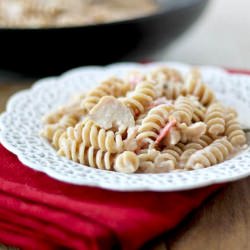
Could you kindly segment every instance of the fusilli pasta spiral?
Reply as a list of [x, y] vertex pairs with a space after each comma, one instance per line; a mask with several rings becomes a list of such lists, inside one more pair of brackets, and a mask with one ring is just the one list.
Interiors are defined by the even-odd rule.
[[180, 95], [184, 94], [184, 90], [183, 85], [182, 83], [170, 82], [169, 83], [165, 83], [162, 87], [163, 88], [162, 95], [166, 97], [168, 99], [175, 99], [173, 100], [177, 99]]
[[144, 112], [150, 103], [155, 99], [156, 95], [154, 87], [155, 86], [151, 83], [147, 82], [141, 82], [143, 83], [138, 84], [135, 89], [131, 96], [123, 98], [122, 97], [122, 102], [128, 107], [132, 110], [133, 114], [137, 114], [138, 112], [138, 115]]
[[66, 134], [65, 129], [62, 129], [60, 128], [56, 130], [53, 134], [52, 139], [51, 137], [51, 142], [52, 146], [56, 149], [59, 149], [62, 141], [65, 137], [66, 139]]
[[178, 144], [171, 146], [166, 147], [168, 148], [163, 149], [162, 153], [164, 153], [165, 157], [173, 161], [175, 165], [175, 169], [176, 168], [178, 163], [180, 159], [181, 154], [183, 153], [184, 145], [182, 143], [178, 143]]
[[213, 142], [213, 140], [210, 136], [206, 135], [201, 136], [198, 140], [191, 142], [190, 142], [184, 146], [183, 152], [180, 157], [180, 163], [181, 167], [184, 167], [184, 165], [192, 154], [196, 152], [198, 150], [200, 150], [206, 147]]
[[50, 141], [55, 148], [58, 148], [59, 146], [59, 141], [61, 137], [61, 135], [65, 132], [67, 128], [73, 126], [78, 122], [78, 118], [73, 115], [64, 115], [59, 121], [58, 123], [52, 124], [46, 124], [41, 132], [41, 135]]
[[233, 146], [225, 136], [224, 138], [220, 139], [218, 139], [213, 142], [208, 146], [203, 149], [197, 151], [193, 154], [191, 156], [188, 160], [185, 167], [189, 169], [194, 169], [204, 167], [209, 167], [209, 166], [217, 164], [223, 161], [231, 154], [233, 150]]
[[128, 173], [132, 173], [136, 172], [139, 166], [139, 160], [138, 156], [134, 152], [126, 151], [117, 156], [115, 160], [114, 168], [117, 172]]
[[240, 126], [240, 125], [236, 118], [234, 113], [230, 112], [226, 115], [226, 127], [225, 134], [228, 138], [231, 143], [235, 146], [243, 146], [245, 143], [246, 145], [246, 137]]
[[66, 157], [69, 159], [82, 164], [87, 165], [88, 165], [95, 168], [108, 170], [112, 170], [113, 165], [116, 155], [109, 152], [101, 151], [103, 150], [98, 150], [93, 147], [87, 147], [84, 142], [79, 144], [76, 140], [68, 139], [64, 138], [61, 143], [61, 146], [58, 152], [58, 155]]
[[193, 102], [194, 111], [193, 112], [192, 122], [197, 122], [204, 121], [206, 110], [206, 108], [195, 98], [191, 98]]
[[142, 120], [141, 125], [138, 129], [138, 134], [136, 140], [146, 142], [150, 143], [154, 142], [158, 135], [160, 130], [164, 127], [168, 120], [169, 114], [173, 107], [163, 104], [158, 106], [157, 106], [149, 111], [145, 118]]
[[147, 115], [147, 113], [142, 113], [144, 114], [141, 114], [137, 117], [135, 121], [135, 125], [140, 126], [141, 125], [143, 120]]
[[93, 121], [86, 119], [86, 120], [77, 124], [74, 128], [72, 127], [66, 131], [68, 136], [69, 137], [79, 142], [84, 142], [86, 146], [91, 146], [95, 149], [99, 149], [103, 151], [107, 151], [111, 153], [116, 153], [121, 152], [124, 148], [124, 143], [121, 134], [116, 134], [112, 131], [106, 131], [103, 129], [97, 126]]
[[156, 84], [169, 82], [178, 83], [176, 82], [181, 83], [183, 82], [183, 78], [179, 71], [166, 67], [160, 67], [149, 74], [145, 77], [150, 81], [152, 81], [156, 83]]
[[190, 73], [187, 77], [185, 83], [185, 90], [187, 94], [191, 95], [196, 96], [203, 105], [209, 105], [214, 101], [215, 97], [212, 91], [206, 85], [202, 83], [200, 76], [196, 76], [198, 75], [194, 73]]
[[175, 103], [175, 109], [172, 114], [172, 118], [173, 117], [180, 123], [186, 123], [187, 125], [191, 124], [192, 119], [194, 110], [194, 107], [192, 101], [187, 97], [179, 96]]
[[213, 136], [215, 137], [224, 133], [225, 129], [225, 114], [224, 116], [225, 111], [224, 107], [219, 103], [218, 102], [211, 104], [208, 108], [204, 120], [208, 127], [208, 133]]
[[155, 172], [159, 173], [162, 172], [168, 172], [173, 170], [178, 167], [178, 164], [179, 160], [184, 148], [184, 145], [180, 143], [174, 146], [170, 146], [160, 151], [154, 149], [144, 150], [140, 152], [139, 151], [139, 156], [140, 162], [139, 171], [144, 173]]
[[131, 85], [118, 78], [114, 77], [111, 78], [103, 82], [97, 87], [88, 93], [88, 95], [83, 99], [81, 103], [81, 107], [89, 111], [97, 104], [102, 97], [112, 95], [110, 96], [118, 97], [126, 95], [127, 92], [131, 89]]
[[155, 173], [168, 172], [174, 169], [175, 163], [173, 160], [168, 158], [168, 154], [161, 153], [160, 151], [154, 150], [146, 150], [146, 151], [140, 154], [139, 155], [139, 170], [137, 171], [144, 173]]
[[65, 117], [73, 117], [78, 120], [80, 120], [86, 113], [80, 106], [80, 104], [81, 100], [86, 96], [83, 94], [79, 94], [75, 96], [74, 96], [68, 104], [60, 107], [56, 110], [55, 110], [48, 114], [43, 117], [43, 123], [46, 124], [54, 124], [58, 123]]

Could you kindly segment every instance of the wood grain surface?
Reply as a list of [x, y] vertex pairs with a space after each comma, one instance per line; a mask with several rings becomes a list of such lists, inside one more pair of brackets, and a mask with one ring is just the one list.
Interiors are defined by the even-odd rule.
[[[200, 208], [193, 212], [174, 230], [162, 236], [146, 245], [143, 249], [148, 250], [246, 250], [250, 249], [250, 177], [239, 181], [227, 184], [223, 189], [208, 199]], [[5, 83], [0, 81], [0, 112], [4, 111], [6, 102], [10, 95], [21, 89], [29, 88], [33, 82], [29, 81], [25, 81], [19, 82], [17, 81]], [[0, 245], [0, 249], [13, 249], [6, 246]]]

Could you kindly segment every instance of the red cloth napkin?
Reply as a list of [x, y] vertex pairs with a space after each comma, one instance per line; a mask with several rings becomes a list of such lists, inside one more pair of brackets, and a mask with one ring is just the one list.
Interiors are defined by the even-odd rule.
[[137, 249], [149, 240], [174, 227], [192, 210], [200, 205], [207, 196], [219, 188], [214, 186], [197, 190], [182, 192], [163, 192], [159, 193], [153, 192], [116, 192], [95, 188], [71, 185], [56, 181], [39, 172], [31, 170], [20, 163], [15, 155], [14, 155], [1, 146], [0, 148], [0, 242], [28, 249], [53, 249], [57, 247], [68, 247], [76, 249], [110, 249], [116, 245], [120, 246], [124, 249]]
[[70, 185], [54, 180], [42, 173], [33, 170], [20, 163], [16, 156], [0, 145], [0, 242], [6, 244], [28, 249], [48, 249], [65, 248], [89, 250], [96, 249], [110, 249], [114, 247], [119, 247], [130, 250], [137, 249], [148, 241], [173, 228], [189, 213], [196, 208], [210, 195], [222, 186], [216, 185], [200, 189], [178, 192], [115, 192], [91, 187]]

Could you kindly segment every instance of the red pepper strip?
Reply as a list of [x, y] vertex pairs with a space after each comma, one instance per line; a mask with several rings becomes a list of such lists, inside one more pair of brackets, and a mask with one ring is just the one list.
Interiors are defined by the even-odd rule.
[[176, 120], [171, 120], [173, 121], [169, 121], [166, 125], [160, 132], [160, 133], [156, 139], [155, 143], [158, 144], [166, 135], [167, 137], [167, 135], [172, 127], [176, 125], [177, 121], [176, 123]]

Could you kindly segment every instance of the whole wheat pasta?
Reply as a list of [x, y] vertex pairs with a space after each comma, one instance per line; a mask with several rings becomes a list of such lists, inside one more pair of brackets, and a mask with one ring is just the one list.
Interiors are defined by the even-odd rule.
[[205, 115], [207, 109], [200, 103], [196, 97], [191, 96], [190, 98], [192, 99], [194, 106], [193, 106], [194, 108], [192, 120], [192, 122], [197, 122], [204, 121]]
[[234, 113], [230, 112], [226, 115], [226, 129], [225, 134], [228, 138], [231, 143], [235, 146], [243, 146], [245, 143], [246, 145], [246, 137], [243, 131], [240, 127], [240, 125], [236, 118]]
[[79, 163], [91, 166], [91, 167], [108, 170], [111, 170], [113, 166], [114, 159], [116, 155], [109, 152], [101, 151], [103, 150], [98, 150], [93, 147], [87, 147], [84, 142], [79, 144], [76, 140], [68, 139], [63, 139], [61, 143], [61, 147], [58, 151], [58, 155], [67, 157], [67, 158]]
[[183, 167], [191, 155], [197, 151], [202, 149], [206, 147], [212, 143], [213, 141], [213, 140], [210, 136], [206, 135], [201, 136], [198, 140], [191, 142], [190, 142], [184, 145], [183, 152], [180, 157], [180, 166]]
[[131, 96], [123, 98], [122, 101], [122, 102], [132, 110], [133, 114], [139, 114], [144, 113], [146, 109], [152, 101], [156, 98], [156, 94], [155, 89], [153, 84], [149, 82], [140, 82], [136, 87]]
[[112, 77], [107, 80], [103, 82], [98, 86], [87, 94], [86, 98], [83, 99], [81, 103], [81, 107], [89, 111], [97, 104], [102, 97], [112, 95], [110, 96], [118, 97], [123, 96], [130, 90], [131, 86], [130, 84], [126, 83], [122, 80], [115, 77]]
[[86, 146], [91, 146], [96, 149], [98, 149], [112, 153], [122, 152], [124, 145], [123, 139], [121, 134], [116, 134], [112, 131], [106, 131], [98, 126], [92, 121], [91, 120], [87, 120], [77, 124], [73, 129], [71, 126], [71, 129], [67, 131], [67, 134], [70, 135], [71, 139], [73, 139], [79, 142], [84, 142]]
[[171, 68], [165, 67], [161, 67], [154, 70], [147, 75], [146, 78], [151, 81], [155, 82], [157, 84], [172, 82], [173, 83], [183, 83], [183, 78], [180, 72], [177, 70]]
[[181, 83], [170, 82], [165, 84], [164, 83], [163, 88], [162, 95], [168, 99], [173, 99], [173, 100], [177, 99], [180, 95], [184, 94], [184, 91], [183, 84]]
[[89, 92], [80, 96], [70, 103], [53, 112], [45, 117], [42, 134], [57, 151], [59, 155], [81, 164], [100, 169], [120, 172], [128, 174], [137, 173], [160, 173], [176, 171], [185, 171], [212, 166], [226, 160], [242, 149], [246, 143], [246, 137], [237, 120], [237, 112], [217, 101], [213, 92], [208, 86], [204, 84], [200, 73], [194, 70], [190, 72], [185, 80], [180, 72], [173, 69], [163, 67], [148, 73], [134, 72], [124, 79], [116, 77], [111, 77]]
[[202, 168], [217, 164], [224, 161], [232, 152], [233, 150], [233, 146], [230, 142], [225, 136], [224, 138], [215, 140], [208, 146], [203, 149], [197, 151], [193, 154], [191, 155], [186, 164], [185, 167], [191, 169]]
[[120, 154], [116, 157], [114, 166], [114, 170], [118, 172], [128, 173], [132, 173], [136, 172], [139, 166], [139, 160], [138, 155], [137, 155], [133, 152], [128, 151], [124, 151], [124, 152]]
[[180, 123], [186, 123], [187, 125], [191, 124], [192, 119], [194, 110], [194, 106], [192, 101], [190, 98], [181, 96], [176, 100], [175, 105], [175, 109], [173, 112], [172, 116]]
[[203, 105], [209, 105], [214, 101], [215, 97], [214, 93], [210, 89], [209, 87], [202, 82], [201, 76], [194, 72], [191, 72], [187, 77], [185, 81], [185, 87], [184, 87], [187, 94], [191, 95], [196, 96]]
[[144, 119], [143, 118], [140, 127], [139, 125], [138, 131], [137, 140], [140, 141], [151, 143], [153, 143], [157, 137], [160, 131], [165, 125], [167, 123], [169, 116], [171, 110], [172, 112], [173, 107], [162, 104], [154, 108], [149, 111]]
[[209, 106], [205, 115], [205, 119], [204, 120], [208, 127], [208, 133], [215, 137], [224, 133], [225, 129], [225, 109], [222, 105], [222, 104], [217, 102], [215, 103], [214, 103]]

